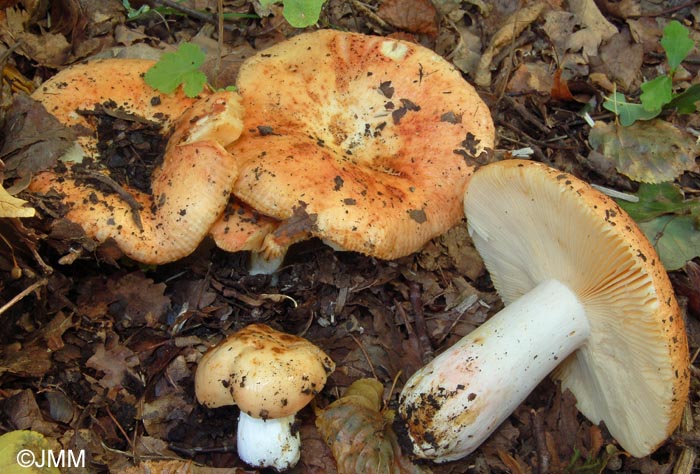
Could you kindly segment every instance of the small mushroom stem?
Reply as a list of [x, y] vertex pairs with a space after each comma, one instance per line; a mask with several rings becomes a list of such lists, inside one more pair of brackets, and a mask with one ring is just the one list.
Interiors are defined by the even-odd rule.
[[556, 366], [585, 342], [590, 334], [590, 326], [583, 306], [576, 295], [564, 284], [556, 280], [546, 280], [504, 309], [423, 367], [410, 378], [401, 394], [399, 411], [406, 425], [415, 455], [439, 462], [451, 461], [466, 456], [479, 446]]
[[295, 415], [279, 418], [269, 419], [254, 418], [241, 410], [238, 422], [237, 437], [237, 448], [240, 459], [253, 467], [272, 467], [281, 472], [294, 466], [300, 458], [300, 449], [301, 443], [298, 431], [293, 429]]

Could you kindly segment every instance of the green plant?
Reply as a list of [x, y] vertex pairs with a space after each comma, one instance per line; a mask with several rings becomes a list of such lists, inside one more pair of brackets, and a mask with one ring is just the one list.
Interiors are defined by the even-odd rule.
[[641, 86], [640, 103], [629, 103], [623, 94], [616, 92], [603, 103], [604, 108], [615, 113], [623, 126], [628, 126], [638, 120], [649, 120], [658, 116], [662, 111], [674, 109], [678, 112], [683, 114], [694, 113], [697, 109], [696, 102], [700, 100], [700, 84], [696, 84], [679, 93], [673, 91], [673, 78], [679, 66], [694, 47], [694, 41], [690, 39], [688, 29], [674, 19], [665, 26], [661, 44], [666, 54], [669, 69], [668, 73], [649, 81], [645, 81]]
[[292, 27], [299, 28], [305, 28], [318, 22], [321, 10], [325, 0], [260, 0], [261, 7], [268, 8], [271, 4], [279, 3], [283, 3], [283, 16]]
[[207, 77], [200, 69], [205, 59], [205, 54], [199, 46], [191, 43], [182, 43], [176, 52], [164, 53], [159, 61], [147, 71], [144, 78], [147, 84], [159, 91], [168, 94], [173, 93], [178, 86], [182, 85], [185, 93], [189, 97], [193, 97], [201, 93], [207, 82]]

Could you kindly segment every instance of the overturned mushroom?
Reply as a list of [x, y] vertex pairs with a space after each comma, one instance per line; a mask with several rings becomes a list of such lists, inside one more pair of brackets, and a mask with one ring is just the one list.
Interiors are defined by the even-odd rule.
[[[143, 75], [154, 63], [147, 60], [112, 59], [89, 61], [63, 70], [41, 86], [33, 96], [63, 123], [76, 129], [80, 133], [78, 153], [66, 158], [64, 171], [53, 170], [36, 175], [30, 186], [31, 191], [44, 194], [52, 190], [64, 195], [68, 210], [64, 217], [81, 225], [87, 235], [101, 242], [112, 237], [127, 256], [144, 263], [165, 263], [186, 256], [196, 248], [225, 207], [237, 172], [237, 160], [224, 148], [239, 136], [242, 126], [243, 111], [238, 95], [232, 92], [205, 93], [198, 100], [186, 98], [180, 91], [172, 95], [159, 94], [144, 82]], [[98, 111], [113, 117], [158, 126], [164, 139], [169, 137], [160, 166], [155, 167], [147, 190], [136, 189], [129, 183], [118, 183], [109, 176], [99, 158], [103, 144], [99, 140], [98, 124], [90, 117]], [[80, 162], [95, 159], [99, 166], [94, 170]]]
[[417, 251], [427, 240], [446, 231], [462, 218], [463, 191], [472, 172], [475, 157], [494, 144], [494, 130], [488, 108], [455, 68], [434, 52], [419, 45], [388, 38], [326, 30], [297, 35], [246, 60], [236, 81], [247, 112], [241, 138], [229, 148], [243, 163], [233, 193], [261, 213], [282, 221], [306, 215], [306, 228], [298, 228], [295, 236], [314, 235], [337, 247], [387, 259], [396, 258]]
[[303, 338], [277, 331], [263, 324], [252, 324], [233, 334], [205, 354], [198, 365], [195, 376], [195, 390], [198, 401], [210, 408], [236, 404], [240, 409], [237, 433], [238, 456], [245, 462], [255, 467], [272, 467], [281, 470], [294, 466], [300, 458], [300, 437], [294, 426], [295, 414], [305, 406], [324, 386], [328, 375], [334, 370], [335, 364], [322, 350]]
[[654, 451], [678, 425], [689, 391], [688, 346], [683, 320], [667, 275], [652, 246], [629, 216], [612, 201], [579, 179], [537, 163], [520, 160], [511, 160], [487, 165], [474, 174], [464, 199], [467, 222], [477, 250], [481, 253], [495, 285], [507, 307], [414, 374], [401, 392], [400, 410], [416, 455], [442, 462], [460, 458], [475, 450], [549, 372], [576, 396], [579, 410], [594, 423], [604, 421], [612, 436], [633, 456], [642, 457]]

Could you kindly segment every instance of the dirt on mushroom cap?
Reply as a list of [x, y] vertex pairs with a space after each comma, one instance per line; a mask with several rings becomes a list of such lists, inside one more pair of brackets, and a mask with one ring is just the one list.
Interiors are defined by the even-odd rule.
[[[489, 111], [473, 89], [451, 65], [426, 47], [381, 37], [322, 30], [301, 35], [267, 49], [243, 64], [237, 81], [247, 112], [242, 138], [230, 148], [243, 164], [233, 193], [264, 214], [284, 221], [300, 208], [315, 218], [308, 231], [345, 249], [389, 259], [409, 254], [457, 223], [463, 217], [462, 195], [478, 154], [493, 146], [494, 130]], [[265, 76], [275, 80], [260, 81]]]
[[235, 404], [243, 411], [255, 418], [280, 418], [294, 414], [306, 405], [323, 387], [329, 374], [335, 369], [335, 364], [323, 351], [306, 339], [277, 331], [264, 324], [251, 324], [231, 335], [224, 341], [207, 352], [200, 362], [195, 375], [195, 388], [198, 400], [206, 406], [213, 407]]
[[65, 69], [44, 84], [33, 96], [62, 122], [81, 131], [80, 145], [87, 156], [97, 157], [97, 128], [79, 112], [107, 106], [119, 114], [124, 114], [162, 125], [164, 135], [170, 135], [162, 163], [152, 174], [151, 194], [140, 192], [127, 185], [114, 185], [118, 192], [107, 192], [93, 183], [109, 181], [110, 177], [99, 168], [84, 176], [71, 172], [77, 169], [69, 164], [66, 170], [40, 173], [31, 183], [30, 191], [45, 194], [52, 190], [62, 194], [69, 208], [65, 218], [81, 225], [87, 236], [102, 242], [110, 238], [115, 240], [124, 253], [135, 260], [146, 263], [164, 263], [176, 260], [190, 254], [206, 235], [210, 227], [224, 209], [237, 172], [237, 161], [223, 148], [240, 135], [243, 111], [236, 93], [223, 91], [193, 99], [185, 98], [181, 91], [175, 94], [160, 94], [145, 84], [142, 76], [154, 61], [113, 59], [93, 61]]

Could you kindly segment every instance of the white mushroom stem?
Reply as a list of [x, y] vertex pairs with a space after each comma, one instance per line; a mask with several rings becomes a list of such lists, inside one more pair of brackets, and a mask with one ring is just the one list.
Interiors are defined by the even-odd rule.
[[556, 366], [585, 342], [591, 331], [584, 307], [574, 293], [565, 285], [555, 280], [548, 280], [541, 283], [441, 354], [411, 377], [401, 393], [400, 410], [417, 456], [443, 462], [462, 458], [478, 447]]
[[253, 467], [272, 467], [280, 471], [293, 467], [300, 460], [300, 447], [301, 443], [298, 431], [293, 429], [294, 421], [294, 415], [273, 419], [262, 419], [252, 417], [241, 410], [238, 422], [237, 439], [237, 448], [240, 459]]

